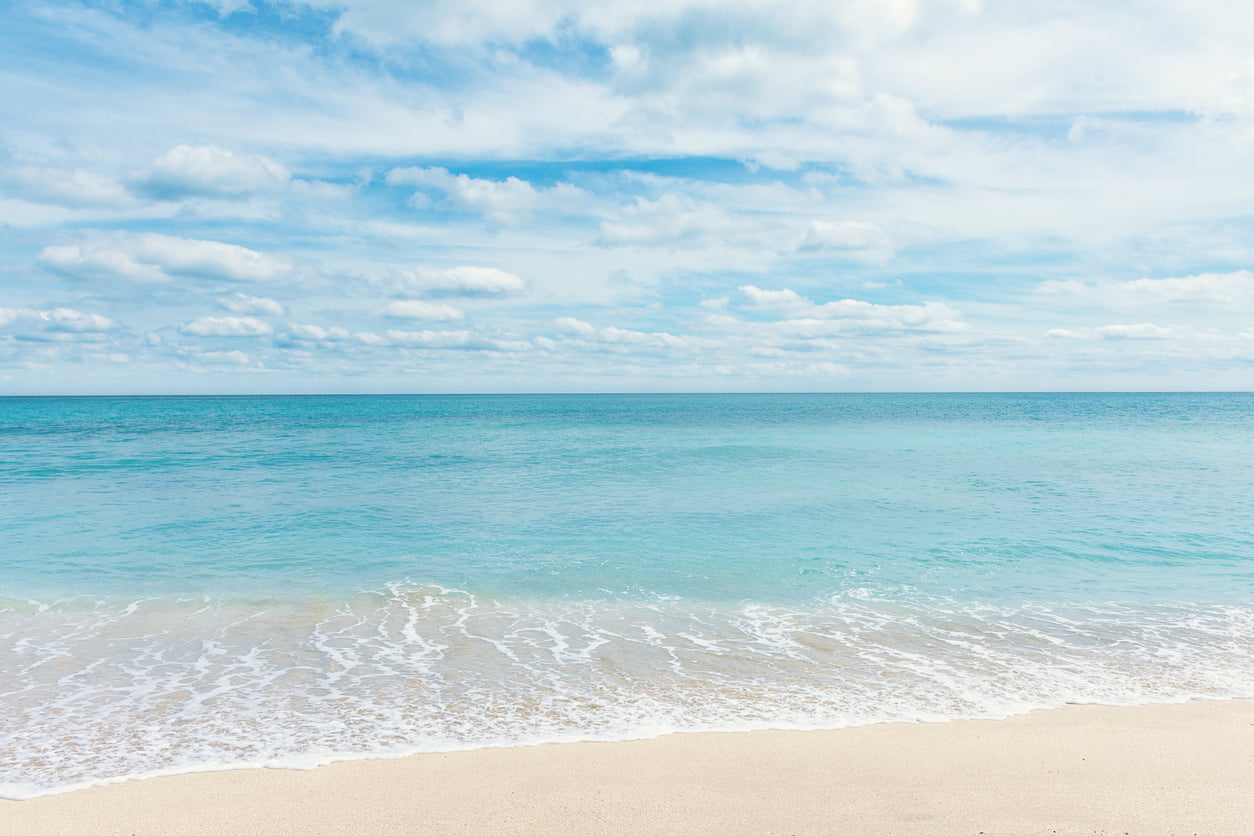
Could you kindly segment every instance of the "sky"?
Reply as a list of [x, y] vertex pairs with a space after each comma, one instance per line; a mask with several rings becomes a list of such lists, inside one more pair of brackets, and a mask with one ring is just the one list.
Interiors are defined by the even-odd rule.
[[203, 0], [0, 1], [0, 394], [514, 392], [1254, 390], [1254, 4], [1240, 0], [794, 0], [619, 0]]

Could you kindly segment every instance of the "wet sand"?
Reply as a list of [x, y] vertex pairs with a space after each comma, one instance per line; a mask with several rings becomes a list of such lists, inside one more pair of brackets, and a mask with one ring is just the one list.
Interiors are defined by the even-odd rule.
[[0, 832], [7, 834], [398, 834], [407, 833], [572, 834], [604, 833], [741, 834], [1254, 834], [1254, 700], [1128, 708], [1078, 706], [996, 721], [880, 725], [834, 731], [672, 735], [649, 741], [548, 745], [340, 763], [309, 771], [253, 770], [185, 775], [137, 781], [19, 802], [0, 801]]

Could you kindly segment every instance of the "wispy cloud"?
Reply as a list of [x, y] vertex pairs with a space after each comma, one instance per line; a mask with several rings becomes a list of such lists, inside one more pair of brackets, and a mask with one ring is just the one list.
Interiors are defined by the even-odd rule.
[[771, 7], [747, 0], [590, 4], [564, 0], [510, 4], [349, 0], [171, 2], [35, 0], [9, 9], [0, 38], [0, 330], [0, 377], [12, 391], [90, 390], [100, 369], [143, 390], [197, 386], [222, 392], [260, 375], [295, 391], [353, 389], [1095, 388], [1247, 387], [1254, 262], [1248, 195], [1254, 191], [1254, 71], [1247, 44], [1254, 8], [1240, 3], [988, 4], [969, 0], [806, 2]]

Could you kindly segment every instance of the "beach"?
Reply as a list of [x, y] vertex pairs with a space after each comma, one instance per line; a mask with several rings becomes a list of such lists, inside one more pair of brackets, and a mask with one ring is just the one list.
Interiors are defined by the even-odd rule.
[[0, 836], [107, 834], [1242, 834], [1254, 833], [1254, 132], [1254, 2], [1027, 3], [931, 0], [428, 3], [369, 0], [34, 0], [6, 5], [0, 41], [0, 637]]
[[[806, 731], [903, 728], [907, 740], [927, 740], [944, 721], [996, 720], [1075, 705], [1139, 706], [1254, 698], [1254, 496], [1254, 400], [1244, 395], [1077, 395], [340, 397], [0, 399], [0, 423], [13, 455], [0, 484], [13, 499], [0, 514], [0, 798], [21, 801], [154, 777], [365, 762], [364, 774], [397, 769], [407, 755], [447, 755], [435, 777], [377, 779], [421, 788], [448, 776], [509, 774], [476, 759], [517, 758], [525, 774], [567, 770], [590, 780], [603, 773], [579, 760], [586, 744], [605, 744], [628, 772], [543, 801], [544, 811], [606, 796], [594, 786], [623, 786], [629, 774], [666, 776], [658, 791], [732, 777], [724, 764], [769, 762], [749, 744], [761, 730]], [[746, 750], [680, 780], [646, 758], [726, 732]], [[706, 787], [714, 796], [747, 797], [757, 782]], [[820, 746], [813, 775], [856, 773], [853, 765], [827, 764]], [[442, 790], [477, 814], [494, 808], [485, 798]], [[262, 780], [304, 786], [309, 774], [269, 771]], [[496, 796], [545, 799], [544, 791], [504, 788]], [[950, 772], [947, 754], [912, 757]], [[835, 751], [855, 739], [868, 732], [834, 732]], [[788, 815], [807, 807], [773, 789]], [[449, 777], [450, 787], [477, 786], [481, 779]], [[975, 761], [954, 774], [988, 775]], [[879, 762], [878, 743], [858, 763]], [[249, 808], [228, 795], [224, 810]]]
[[29, 800], [0, 802], [0, 820], [6, 833], [75, 834], [561, 833], [1139, 834], [1247, 834], [1254, 813], [1254, 700], [1236, 700], [1133, 707], [1075, 706], [1000, 720], [881, 724], [833, 731], [678, 734], [642, 741], [558, 744], [338, 763], [307, 771], [263, 769], [182, 775], [123, 783]]

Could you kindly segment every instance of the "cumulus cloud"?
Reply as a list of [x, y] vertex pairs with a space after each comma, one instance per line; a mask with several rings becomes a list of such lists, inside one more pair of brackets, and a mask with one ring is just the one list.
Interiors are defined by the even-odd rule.
[[1146, 278], [1120, 282], [1086, 283], [1076, 280], [1050, 280], [1042, 283], [1037, 287], [1042, 293], [1087, 298], [1108, 304], [1125, 305], [1146, 305], [1170, 303], [1193, 303], [1210, 305], [1243, 306], [1254, 304], [1254, 273], [1248, 269], [1222, 273], [1201, 273], [1182, 277]]
[[80, 333], [85, 332], [97, 332], [109, 330], [114, 327], [114, 323], [108, 318], [99, 314], [85, 313], [66, 308], [56, 308], [49, 311], [39, 313], [42, 318], [48, 321], [52, 330], [64, 331]]
[[595, 335], [597, 329], [593, 325], [585, 321], [570, 317], [561, 317], [555, 320], [555, 325], [560, 331], [577, 336], [589, 337]]
[[354, 334], [354, 338], [361, 343], [373, 346], [441, 350], [470, 350], [504, 352], [526, 351], [532, 348], [531, 343], [517, 340], [500, 340], [467, 330], [424, 331], [407, 331], [390, 329], [383, 333], [361, 332]]
[[0, 308], [0, 331], [6, 332], [20, 339], [42, 341], [72, 341], [81, 339], [91, 341], [103, 340], [102, 333], [117, 329], [117, 324], [109, 318], [99, 314], [88, 313], [68, 308], [58, 307], [47, 310], [29, 308]]
[[398, 300], [388, 305], [383, 311], [383, 315], [390, 318], [437, 321], [457, 321], [465, 318], [465, 313], [460, 309], [447, 304], [435, 303], [418, 300]]
[[107, 245], [95, 244], [79, 245], [55, 245], [46, 247], [36, 256], [42, 264], [59, 273], [80, 278], [116, 278], [140, 282], [166, 282], [171, 278], [156, 265], [141, 262], [133, 254]]
[[649, 332], [612, 326], [597, 327], [585, 321], [571, 317], [560, 317], [553, 322], [557, 332], [580, 340], [594, 342], [603, 347], [620, 347], [626, 349], [691, 349], [716, 346], [716, 342], [705, 338], [688, 335], [676, 335], [666, 332]]
[[772, 310], [794, 310], [814, 306], [811, 302], [790, 289], [774, 290], [766, 290], [750, 285], [746, 285], [739, 288], [745, 299], [748, 306], [755, 309]]
[[267, 323], [254, 317], [244, 317], [227, 316], [223, 317], [204, 317], [185, 324], [179, 329], [182, 333], [193, 336], [212, 337], [252, 337], [265, 336], [273, 333], [273, 327]]
[[757, 232], [749, 223], [719, 206], [699, 203], [686, 195], [671, 193], [654, 200], [638, 197], [621, 211], [617, 219], [600, 223], [599, 243], [611, 246], [648, 246], [690, 244], [736, 236], [743, 240]]
[[[193, 285], [132, 295], [142, 319], [187, 322], [209, 312], [270, 322], [275, 338], [258, 340], [258, 351], [315, 354], [296, 342], [347, 341], [333, 355], [379, 355], [378, 381], [406, 364], [363, 349], [372, 338], [400, 350], [499, 338], [438, 329], [440, 302], [476, 313], [480, 305], [459, 298], [516, 296], [536, 287], [528, 304], [501, 304], [492, 320], [554, 353], [536, 372], [558, 380], [570, 355], [622, 351], [597, 373], [629, 375], [634, 351], [655, 358], [693, 327], [718, 331], [720, 343], [700, 358], [740, 372], [752, 356], [779, 362], [763, 374], [834, 365], [915, 371], [887, 380], [934, 386], [931, 370], [966, 351], [969, 384], [984, 368], [1067, 354], [1186, 353], [1210, 331], [1246, 329], [1252, 302], [1250, 271], [1202, 272], [1246, 263], [1253, 77], [1243, 36], [1254, 13], [1241, 4], [981, 4], [976, 0], [864, 0], [772, 6], [744, 0], [589, 5], [567, 0], [406, 4], [396, 0], [307, 0], [325, 11], [326, 28], [269, 16], [255, 28], [173, 13], [166, 3], [141, 19], [97, 4], [58, 11], [58, 28], [21, 6], [8, 18], [16, 37], [69, 33], [54, 49], [88, 50], [101, 61], [16, 66], [5, 141], [28, 167], [0, 183], [0, 224], [44, 230], [43, 272], [31, 274], [20, 246], [5, 267], [23, 301], [35, 278], [56, 294], [57, 275], [148, 283], [210, 276], [211, 308], [169, 309], [206, 301]], [[279, 323], [297, 297], [249, 284], [293, 275], [279, 256], [303, 250], [344, 280], [306, 288], [301, 307], [353, 310], [366, 298], [404, 318], [429, 319], [355, 340], [345, 328]], [[1048, 279], [1106, 264], [1144, 264], [1148, 280], [1056, 282], [1050, 300], [1023, 292], [1029, 274]], [[957, 309], [1017, 344], [1001, 353], [954, 346], [966, 325]], [[134, 233], [85, 235], [77, 208], [124, 206], [106, 225]], [[284, 148], [328, 176], [328, 184], [296, 181], [270, 148]], [[960, 274], [962, 303], [928, 302], [891, 283], [898, 274], [941, 298]], [[128, 289], [75, 283], [66, 299], [111, 298]], [[274, 256], [213, 241], [246, 228], [238, 242], [275, 241]], [[475, 360], [459, 369], [447, 362], [450, 387], [472, 379], [484, 365]], [[1170, 345], [1118, 345], [1097, 339], [1154, 339], [1156, 328], [1172, 332]], [[53, 320], [23, 315], [20, 327], [46, 334], [104, 333], [53, 331]], [[1025, 367], [988, 385], [1035, 385]], [[430, 262], [497, 265], [411, 271], [404, 267]], [[826, 259], [857, 260], [835, 278], [822, 272]], [[1084, 386], [1092, 367], [1074, 364], [1069, 383]], [[723, 317], [688, 323], [698, 304]], [[207, 198], [182, 206], [135, 197]], [[459, 174], [457, 167], [481, 164], [500, 174]], [[178, 77], [158, 73], [182, 49]], [[892, 271], [870, 269], [878, 256], [897, 258]], [[396, 56], [423, 57], [398, 76]], [[223, 13], [244, 0], [209, 0]]]
[[342, 327], [334, 326], [329, 328], [311, 324], [293, 324], [288, 325], [288, 335], [290, 339], [305, 342], [339, 342], [349, 339], [350, 335], [348, 331]]
[[285, 187], [291, 179], [290, 171], [280, 164], [261, 155], [238, 153], [215, 146], [177, 145], [156, 159], [148, 169], [132, 177], [132, 187], [143, 196], [164, 200], [176, 200], [191, 197], [203, 197], [225, 199], [241, 199], [257, 193], [275, 192]]
[[611, 326], [599, 329], [597, 336], [602, 343], [615, 344], [623, 344], [628, 346], [670, 349], [692, 349], [716, 346], [718, 341], [689, 335], [675, 335], [668, 332], [648, 332]]
[[109, 177], [80, 169], [64, 169], [48, 167], [21, 166], [0, 176], [0, 181], [11, 194], [34, 202], [52, 204], [76, 209], [87, 208], [115, 208], [131, 202], [131, 197], [119, 182]]
[[232, 281], [270, 281], [286, 275], [291, 269], [289, 264], [273, 257], [241, 246], [214, 241], [190, 239], [153, 233], [123, 234], [76, 244], [47, 246], [37, 256], [40, 262], [58, 272], [76, 277], [115, 278], [143, 282], [165, 282], [176, 276], [217, 279]]
[[420, 268], [400, 273], [398, 283], [402, 290], [433, 298], [448, 297], [499, 297], [519, 295], [528, 291], [527, 283], [516, 275], [496, 268], [472, 266], [461, 266], [449, 268]]
[[816, 220], [810, 223], [798, 247], [801, 252], [843, 251], [856, 250], [885, 250], [890, 248], [891, 242], [888, 236], [880, 227], [873, 223], [857, 221], [831, 222]]
[[285, 309], [283, 305], [274, 299], [252, 296], [238, 292], [218, 300], [219, 305], [230, 312], [238, 314], [254, 314], [276, 316], [281, 316], [285, 314]]
[[[558, 183], [550, 187], [535, 188], [530, 182], [511, 176], [499, 181], [471, 177], [465, 174], [453, 174], [441, 167], [410, 167], [392, 169], [385, 178], [388, 185], [414, 185], [443, 194], [441, 206], [452, 210], [478, 213], [493, 223], [512, 224], [526, 219], [538, 211], [560, 214], [573, 214], [586, 208], [590, 203], [591, 195], [570, 183]], [[418, 208], [425, 208], [432, 200], [426, 192], [417, 192], [411, 202]]]
[[[740, 287], [748, 309], [781, 313], [794, 323], [798, 329], [819, 333], [834, 333], [844, 330], [870, 331], [875, 330], [909, 330], [943, 332], [963, 331], [968, 327], [957, 310], [942, 302], [929, 301], [922, 304], [883, 305], [848, 298], [819, 305], [789, 289], [766, 290], [750, 285]], [[843, 323], [833, 326], [830, 322]]]

